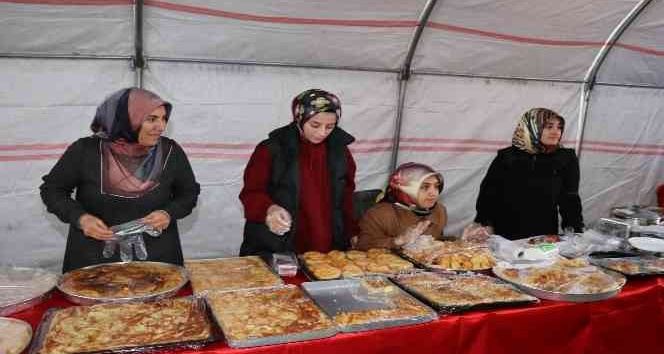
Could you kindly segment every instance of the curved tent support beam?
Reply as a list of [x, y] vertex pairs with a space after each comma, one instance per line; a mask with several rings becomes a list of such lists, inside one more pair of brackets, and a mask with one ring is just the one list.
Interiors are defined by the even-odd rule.
[[580, 158], [581, 152], [581, 143], [583, 138], [590, 96], [590, 93], [595, 85], [597, 73], [607, 56], [609, 52], [614, 46], [617, 41], [624, 32], [630, 26], [643, 10], [646, 7], [650, 4], [652, 0], [641, 0], [621, 21], [612, 32], [596, 56], [593, 62], [589, 68], [583, 80], [583, 86], [580, 103], [577, 136], [575, 146], [576, 153]]
[[407, 83], [410, 77], [412, 61], [423, 31], [434, 7], [438, 0], [428, 0], [423, 9], [420, 15], [417, 26], [410, 41], [407, 54], [401, 67], [398, 78], [399, 82], [398, 89], [399, 87], [397, 107], [397, 113], [392, 144], [392, 151], [390, 163], [390, 173], [395, 170], [398, 157], [399, 145], [405, 99]]
[[134, 26], [135, 24], [134, 42], [135, 54], [133, 58], [132, 65], [135, 71], [135, 82], [136, 86], [142, 88], [143, 86], [143, 71], [146, 66], [146, 62], [143, 51], [143, 24], [144, 18], [143, 14], [144, 4], [144, 0], [137, 0], [134, 4]]

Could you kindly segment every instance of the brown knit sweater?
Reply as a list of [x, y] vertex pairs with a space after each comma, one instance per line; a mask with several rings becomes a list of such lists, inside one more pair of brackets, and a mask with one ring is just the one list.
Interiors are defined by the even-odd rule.
[[389, 203], [380, 202], [367, 211], [362, 217], [359, 222], [360, 234], [355, 248], [361, 250], [367, 250], [370, 248], [388, 248], [393, 249], [398, 248], [394, 243], [394, 239], [403, 233], [408, 228], [424, 220], [430, 219], [431, 223], [423, 235], [431, 235], [435, 238], [441, 238], [443, 230], [447, 222], [447, 215], [446, 208], [440, 202], [436, 204], [431, 214], [427, 216], [419, 216], [411, 211]]

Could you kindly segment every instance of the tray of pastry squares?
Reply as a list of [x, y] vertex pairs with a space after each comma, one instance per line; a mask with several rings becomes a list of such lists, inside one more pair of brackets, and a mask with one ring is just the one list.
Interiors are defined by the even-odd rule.
[[215, 291], [206, 292], [206, 299], [214, 318], [222, 330], [229, 346], [236, 348], [242, 348], [309, 340], [333, 336], [338, 332], [336, 326], [331, 320], [301, 289], [294, 285], [286, 285], [267, 289], [251, 289], [219, 292]]
[[476, 309], [481, 309], [520, 305], [539, 302], [537, 298], [522, 292], [512, 285], [496, 278], [471, 272], [461, 273], [420, 272], [411, 274], [399, 275], [391, 279], [398, 285], [441, 313], [456, 313]]
[[392, 275], [414, 271], [414, 265], [409, 261], [404, 259], [387, 249], [381, 248], [374, 248], [367, 251], [352, 250], [345, 252], [336, 250], [326, 253], [312, 251], [301, 254], [300, 259], [303, 266], [303, 272], [312, 280], [329, 280], [343, 278], [348, 278], [361, 277], [371, 275]]
[[636, 276], [657, 275], [664, 274], [664, 258], [651, 256], [650, 255], [644, 256], [614, 257], [595, 257], [591, 254], [589, 258], [590, 262], [595, 265], [630, 276]]
[[283, 285], [283, 281], [259, 256], [248, 256], [244, 257], [235, 257], [211, 259], [197, 259], [185, 261], [185, 267], [188, 272], [192, 288], [194, 294], [198, 294], [213, 290], [216, 291], [224, 291], [244, 289], [265, 288]]
[[75, 306], [62, 309], [52, 308], [45, 313], [37, 331], [30, 349], [30, 354], [95, 353], [141, 352], [163, 348], [198, 348], [215, 339], [214, 327], [208, 317], [203, 298], [181, 297], [150, 302], [135, 302], [107, 303], [85, 306]]

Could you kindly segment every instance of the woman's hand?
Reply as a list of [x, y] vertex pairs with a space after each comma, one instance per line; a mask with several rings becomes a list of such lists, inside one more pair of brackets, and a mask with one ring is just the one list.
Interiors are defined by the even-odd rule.
[[429, 226], [431, 222], [430, 220], [423, 220], [412, 226], [408, 228], [400, 235], [395, 238], [394, 242], [396, 246], [400, 247], [409, 243], [413, 242], [418, 237], [424, 233], [424, 232]]
[[285, 209], [279, 205], [273, 204], [267, 209], [267, 213], [265, 222], [271, 232], [276, 233], [274, 234], [282, 235], [289, 231], [291, 226], [292, 218], [289, 212]]
[[112, 230], [100, 219], [90, 214], [85, 213], [81, 216], [78, 221], [79, 227], [83, 232], [87, 236], [99, 240], [104, 241], [113, 239], [114, 237]]
[[152, 212], [142, 219], [142, 222], [153, 227], [155, 229], [161, 232], [169, 226], [171, 220], [170, 216], [166, 211], [162, 210], [157, 210]]

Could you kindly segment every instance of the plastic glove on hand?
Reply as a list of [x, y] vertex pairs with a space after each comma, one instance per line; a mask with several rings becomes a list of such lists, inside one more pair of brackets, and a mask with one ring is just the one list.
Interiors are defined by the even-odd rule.
[[288, 211], [279, 205], [273, 204], [268, 208], [266, 218], [266, 224], [271, 232], [279, 235], [283, 235], [290, 230], [291, 225], [292, 221], [292, 217]]

